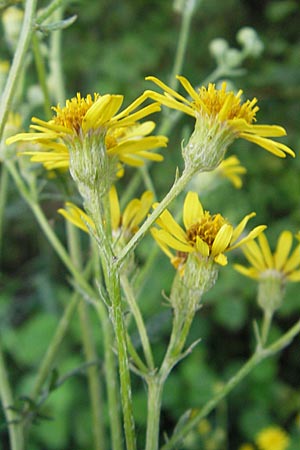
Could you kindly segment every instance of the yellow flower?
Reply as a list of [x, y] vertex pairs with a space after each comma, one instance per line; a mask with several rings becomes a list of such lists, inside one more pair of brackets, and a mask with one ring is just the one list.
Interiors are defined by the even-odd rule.
[[189, 188], [196, 191], [205, 193], [218, 187], [221, 182], [225, 179], [227, 179], [232, 183], [235, 188], [240, 189], [242, 186], [242, 175], [246, 173], [247, 169], [241, 165], [239, 159], [234, 155], [233, 155], [223, 160], [217, 168], [213, 170], [208, 172], [200, 173], [192, 178], [191, 182], [189, 184]]
[[119, 161], [135, 166], [142, 165], [144, 158], [156, 161], [160, 161], [164, 158], [158, 154], [151, 152], [151, 149], [167, 146], [167, 138], [163, 136], [149, 136], [155, 127], [154, 123], [149, 121], [141, 124], [137, 121], [161, 109], [157, 102], [135, 111], [146, 99], [145, 95], [140, 96], [130, 105], [122, 111], [118, 113], [123, 101], [123, 95], [104, 95], [94, 94], [94, 99], [90, 94], [84, 98], [78, 93], [76, 97], [66, 101], [66, 105], [62, 109], [59, 105], [52, 108], [56, 113], [52, 119], [47, 122], [33, 116], [31, 128], [35, 132], [18, 134], [6, 140], [8, 145], [18, 141], [34, 141], [41, 146], [41, 151], [23, 152], [32, 156], [32, 161], [40, 162], [49, 170], [60, 168], [68, 168], [70, 164], [70, 149], [83, 143], [86, 139], [93, 138], [99, 141], [104, 140], [108, 157], [117, 157]]
[[[112, 186], [109, 193], [109, 197], [111, 216], [112, 237], [114, 242], [128, 241], [132, 235], [136, 233], [140, 224], [145, 218], [148, 213], [153, 201], [153, 194], [149, 191], [144, 192], [140, 199], [132, 199], [125, 208], [123, 214], [121, 214], [119, 200], [115, 186]], [[75, 205], [69, 202], [65, 203], [65, 209], [62, 208], [57, 211], [64, 216], [68, 220], [76, 226], [86, 232], [89, 232], [89, 227], [93, 232], [95, 229], [95, 222], [84, 211]]]
[[276, 249], [274, 253], [272, 253], [267, 239], [264, 233], [258, 236], [258, 244], [253, 241], [247, 243], [242, 250], [247, 259], [251, 265], [251, 267], [245, 267], [239, 264], [235, 264], [235, 268], [244, 275], [254, 279], [260, 280], [272, 276], [281, 279], [283, 282], [288, 281], [295, 282], [300, 281], [300, 244], [298, 244], [290, 256], [293, 239], [292, 233], [289, 231], [283, 231], [280, 235], [278, 240]]
[[216, 130], [219, 136], [226, 130], [230, 133], [231, 139], [227, 135], [227, 144], [238, 138], [242, 138], [258, 145], [279, 157], [285, 158], [287, 153], [294, 157], [295, 155], [291, 149], [285, 145], [268, 138], [273, 137], [278, 137], [286, 135], [286, 131], [283, 127], [275, 125], [257, 125], [252, 122], [256, 122], [256, 114], [259, 109], [257, 105], [257, 98], [241, 102], [242, 90], [239, 90], [237, 94], [232, 91], [226, 91], [226, 82], [222, 83], [221, 89], [217, 89], [215, 84], [209, 83], [208, 87], [202, 87], [196, 91], [185, 77], [181, 76], [176, 76], [192, 100], [189, 100], [172, 89], [155, 77], [150, 76], [145, 79], [152, 81], [165, 91], [163, 95], [152, 91], [145, 91], [148, 96], [166, 106], [180, 111], [195, 118], [196, 122], [195, 129], [202, 126], [200, 122], [207, 122], [207, 130], [206, 134], [208, 139], [212, 139], [214, 135], [208, 130], [213, 128], [214, 124], [219, 124], [220, 128]]
[[[255, 217], [255, 213], [247, 214], [235, 229], [226, 219], [219, 214], [211, 215], [208, 211], [204, 211], [197, 194], [194, 192], [188, 192], [185, 199], [183, 210], [183, 219], [185, 230], [179, 226], [172, 216], [168, 211], [164, 211], [157, 220], [160, 229], [152, 227], [151, 232], [157, 242], [170, 259], [172, 264], [183, 273], [186, 260], [190, 254], [194, 254], [199, 260], [208, 259], [208, 258], [221, 265], [227, 265], [227, 259], [224, 253], [234, 249], [250, 241], [259, 235], [266, 227], [262, 225], [255, 228], [247, 235], [243, 238], [238, 240], [243, 232], [250, 218]], [[177, 250], [175, 256], [169, 249]]]
[[277, 426], [271, 426], [266, 428], [259, 432], [256, 438], [256, 443], [260, 450], [287, 450], [289, 443], [289, 437], [284, 430]]
[[240, 189], [242, 186], [242, 180], [241, 175], [245, 174], [248, 170], [243, 166], [241, 165], [239, 160], [234, 154], [221, 162], [219, 166], [215, 169], [216, 173], [220, 175], [221, 177], [226, 178], [233, 184], [235, 188]]

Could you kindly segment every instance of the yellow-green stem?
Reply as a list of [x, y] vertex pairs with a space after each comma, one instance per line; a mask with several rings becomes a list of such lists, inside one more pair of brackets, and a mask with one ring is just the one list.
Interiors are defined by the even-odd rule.
[[178, 432], [174, 433], [167, 443], [161, 447], [161, 450], [168, 450], [175, 449], [180, 441], [194, 428], [199, 424], [199, 422], [211, 412], [225, 396], [226, 396], [263, 360], [277, 353], [290, 344], [290, 343], [300, 331], [300, 320], [295, 325], [288, 330], [284, 335], [268, 347], [264, 349], [259, 347], [256, 351], [234, 376], [230, 379], [216, 395], [210, 400], [206, 404], [195, 416], [189, 420], [187, 424], [183, 425]]
[[147, 332], [141, 312], [138, 306], [131, 286], [128, 279], [126, 275], [121, 275], [121, 284], [131, 311], [134, 317], [136, 323], [144, 353], [149, 369], [152, 370], [154, 369], [154, 363], [153, 356]]
[[7, 168], [3, 164], [1, 170], [0, 192], [0, 268], [1, 266], [1, 258], [3, 242], [4, 222], [4, 216], [6, 204], [7, 197], [8, 185], [9, 180]]
[[[103, 420], [104, 415], [103, 410], [102, 392], [100, 381], [100, 375], [98, 367], [95, 365], [91, 365], [87, 370], [87, 375], [90, 401], [91, 405], [92, 426], [94, 441], [94, 446], [95, 450], [103, 450], [106, 448], [105, 441], [105, 432]], [[97, 359], [97, 354], [90, 321], [88, 307], [87, 303], [84, 300], [80, 301], [78, 306], [82, 341], [86, 362], [95, 362]], [[72, 262], [80, 270], [82, 270], [82, 256], [79, 238], [79, 230], [68, 221], [66, 223], [68, 243], [69, 250]]]
[[136, 450], [135, 433], [135, 424], [133, 414], [130, 371], [127, 351], [126, 330], [123, 317], [120, 280], [119, 268], [113, 263], [115, 260], [111, 245], [112, 237], [109, 224], [111, 219], [107, 217], [110, 213], [107, 198], [104, 202], [96, 190], [90, 190], [88, 203], [86, 205], [87, 210], [90, 211], [96, 227], [98, 242], [98, 248], [101, 259], [105, 282], [110, 304], [110, 313], [116, 338], [117, 350], [119, 365], [119, 372], [124, 426], [127, 450]]
[[178, 178], [175, 179], [175, 181], [170, 190], [146, 220], [137, 232], [119, 254], [115, 261], [115, 265], [120, 266], [128, 254], [133, 251], [150, 227], [160, 215], [167, 207], [172, 201], [184, 188], [193, 176], [193, 172], [183, 171], [182, 175]]
[[40, 43], [38, 38], [37, 33], [33, 33], [32, 39], [32, 43], [33, 51], [38, 78], [39, 84], [42, 90], [44, 98], [44, 112], [47, 120], [51, 120], [51, 104], [49, 91], [47, 83], [45, 63], [43, 57], [41, 53]]
[[4, 414], [8, 427], [11, 450], [24, 450], [24, 444], [21, 424], [19, 421], [19, 417], [17, 412], [12, 408], [14, 405], [14, 399], [9, 380], [6, 367], [5, 359], [2, 351], [1, 342], [0, 343], [0, 396]]
[[24, 18], [17, 46], [7, 80], [1, 96], [0, 111], [0, 141], [3, 133], [5, 123], [12, 101], [22, 69], [25, 59], [27, 50], [29, 46], [33, 29], [33, 24], [36, 8], [37, 0], [27, 0], [25, 3], [25, 7]]

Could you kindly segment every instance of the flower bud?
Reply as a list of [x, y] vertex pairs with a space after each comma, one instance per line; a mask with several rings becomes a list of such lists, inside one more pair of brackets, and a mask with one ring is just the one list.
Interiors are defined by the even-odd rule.
[[260, 278], [258, 286], [258, 303], [261, 308], [266, 312], [273, 314], [282, 304], [284, 293], [284, 284], [280, 274], [274, 271], [270, 270], [265, 272], [264, 276]]
[[234, 68], [237, 67], [241, 64], [242, 60], [242, 53], [238, 50], [233, 48], [229, 48], [225, 55], [225, 61], [226, 65], [230, 68]]
[[259, 56], [262, 52], [264, 47], [263, 44], [258, 35], [254, 29], [250, 27], [244, 27], [239, 30], [236, 37], [237, 41], [244, 47], [249, 55], [255, 56]]
[[216, 38], [211, 41], [209, 45], [209, 49], [212, 56], [218, 61], [222, 59], [224, 55], [227, 51], [229, 47], [229, 46], [226, 40], [221, 38]]

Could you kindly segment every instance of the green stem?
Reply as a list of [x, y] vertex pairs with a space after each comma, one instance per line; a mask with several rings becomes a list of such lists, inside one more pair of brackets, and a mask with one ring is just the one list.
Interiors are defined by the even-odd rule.
[[189, 32], [194, 9], [193, 6], [191, 8], [187, 3], [183, 11], [181, 25], [174, 62], [173, 69], [170, 76], [170, 87], [174, 90], [176, 90], [178, 85], [178, 81], [175, 76], [181, 73], [188, 40]]
[[33, 29], [33, 24], [37, 1], [38, 0], [27, 0], [25, 3], [25, 7], [24, 18], [16, 50], [4, 90], [1, 96], [0, 109], [0, 141], [3, 133], [5, 123], [17, 85], [20, 73], [24, 64], [26, 53], [30, 43]]
[[121, 275], [121, 284], [131, 311], [134, 317], [142, 344], [143, 350], [149, 369], [153, 370], [155, 366], [154, 363], [153, 356], [146, 329], [142, 315], [140, 310], [137, 304], [133, 291], [128, 279], [126, 275]]
[[273, 314], [274, 313], [269, 310], [264, 310], [263, 322], [262, 326], [261, 339], [261, 345], [264, 346], [267, 342], [268, 337], [272, 320]]
[[36, 24], [40, 25], [41, 24], [49, 17], [50, 17], [53, 12], [65, 3], [65, 0], [53, 0], [38, 16], [36, 20]]
[[110, 310], [112, 320], [116, 338], [117, 350], [119, 365], [119, 372], [125, 435], [127, 447], [127, 450], [136, 450], [135, 435], [135, 426], [133, 414], [130, 373], [127, 349], [126, 334], [126, 330], [123, 317], [119, 268], [114, 263], [115, 257], [113, 253], [111, 244], [112, 236], [110, 230], [110, 219], [108, 216], [110, 213], [107, 198], [105, 202], [99, 195], [96, 189], [90, 190], [86, 207], [88, 211], [90, 211], [96, 227], [98, 240], [98, 248], [102, 264], [106, 287], [111, 305]]
[[119, 365], [119, 372], [121, 388], [121, 393], [124, 421], [124, 425], [127, 448], [127, 450], [136, 450], [135, 433], [135, 426], [133, 414], [130, 373], [127, 349], [126, 332], [123, 317], [120, 283], [118, 271], [116, 267], [112, 266], [109, 272], [110, 279], [108, 285], [109, 296], [112, 303], [111, 309], [113, 322], [116, 337]]
[[40, 43], [38, 38], [37, 33], [33, 33], [32, 38], [32, 43], [33, 51], [35, 62], [38, 78], [39, 84], [42, 90], [44, 98], [44, 112], [47, 120], [51, 120], [51, 104], [49, 90], [47, 84], [46, 70], [44, 61], [43, 57], [41, 53]]
[[8, 182], [9, 180], [7, 168], [3, 164], [1, 170], [0, 192], [0, 261], [1, 259], [2, 248], [3, 242], [4, 220], [4, 216], [7, 197], [8, 186]]
[[122, 437], [122, 433], [120, 417], [120, 404], [118, 392], [119, 387], [116, 375], [116, 370], [115, 357], [113, 351], [113, 342], [114, 342], [112, 326], [104, 305], [100, 301], [96, 303], [95, 307], [101, 322], [104, 348], [105, 371], [107, 395], [108, 399], [109, 420], [110, 426], [111, 440], [112, 450], [123, 450]]
[[70, 324], [71, 318], [72, 318], [79, 301], [80, 297], [79, 293], [74, 293], [71, 300], [67, 305], [59, 322], [54, 335], [48, 347], [45, 355], [39, 368], [33, 388], [30, 397], [34, 401], [36, 400], [50, 372], [54, 362], [57, 354], [61, 347], [62, 342], [65, 336]]
[[212, 399], [208, 401], [204, 407], [186, 424], [179, 429], [181, 430], [173, 434], [166, 444], [161, 447], [161, 450], [169, 450], [174, 449], [183, 438], [194, 428], [199, 424], [199, 422], [211, 412], [225, 396], [226, 396], [249, 374], [260, 362], [284, 349], [295, 337], [300, 331], [300, 320], [295, 325], [288, 330], [282, 337], [265, 349], [259, 348], [241, 368], [223, 387]]
[[161, 409], [162, 397], [163, 384], [157, 376], [154, 376], [148, 379], [148, 395], [147, 402], [148, 400], [147, 411], [147, 418], [148, 416], [146, 439], [146, 445], [145, 450], [158, 450], [159, 440], [160, 414]]
[[[65, 89], [64, 79], [62, 65], [62, 54], [61, 50], [62, 36], [62, 30], [60, 29], [52, 33], [51, 32], [50, 45], [50, 53], [49, 62], [51, 81], [53, 87], [55, 87], [53, 94], [56, 102], [57, 103], [63, 104], [66, 98]], [[59, 7], [54, 11], [53, 16], [53, 20], [58, 22], [63, 18], [64, 7]]]
[[0, 396], [3, 407], [4, 414], [8, 427], [11, 449], [12, 450], [23, 450], [24, 446], [21, 425], [18, 421], [20, 419], [17, 412], [10, 408], [14, 405], [14, 400], [11, 388], [8, 377], [4, 356], [2, 351], [1, 342], [0, 344]]
[[[94, 446], [95, 450], [101, 450], [105, 449], [105, 433], [103, 419], [103, 406], [101, 388], [98, 370], [97, 366], [91, 365], [87, 370], [88, 386], [91, 405], [92, 425], [94, 440]], [[94, 342], [87, 304], [85, 301], [80, 301], [78, 306], [79, 308], [79, 315], [82, 339], [83, 346], [86, 362], [89, 363], [97, 360], [97, 355]], [[69, 252], [73, 263], [79, 270], [82, 270], [82, 257], [79, 239], [79, 230], [68, 221], [66, 223]]]
[[90, 286], [81, 272], [76, 267], [71, 260], [69, 255], [49, 224], [49, 223], [42, 210], [34, 197], [28, 189], [11, 161], [6, 161], [5, 163], [8, 170], [21, 194], [31, 209], [45, 235], [63, 263], [73, 276], [75, 282], [83, 291], [87, 295], [92, 299], [97, 299], [98, 297]]
[[147, 218], [143, 224], [137, 232], [119, 254], [115, 261], [116, 266], [120, 266], [128, 254], [133, 251], [150, 227], [160, 215], [167, 207], [172, 201], [184, 188], [193, 176], [193, 172], [188, 172], [184, 170], [181, 176], [175, 180], [173, 185], [170, 190], [164, 198], [158, 205], [154, 210], [151, 215]]

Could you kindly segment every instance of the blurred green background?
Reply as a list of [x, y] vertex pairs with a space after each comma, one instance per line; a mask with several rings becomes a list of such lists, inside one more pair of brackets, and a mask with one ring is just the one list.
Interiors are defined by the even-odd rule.
[[[235, 224], [248, 212], [256, 211], [257, 215], [250, 225], [268, 224], [267, 235], [273, 247], [282, 229], [288, 229], [295, 233], [300, 229], [299, 123], [300, 113], [300, 64], [299, 5], [298, 1], [246, 0], [199, 0], [192, 21], [182, 74], [197, 86], [215, 69], [215, 62], [209, 51], [210, 40], [220, 37], [226, 39], [232, 47], [239, 48], [235, 35], [241, 27], [250, 26], [256, 30], [264, 45], [264, 51], [259, 58], [249, 58], [243, 63], [244, 73], [231, 80], [236, 88], [243, 88], [246, 98], [258, 97], [260, 109], [258, 123], [279, 124], [287, 128], [288, 136], [283, 141], [296, 151], [297, 158], [282, 160], [247, 142], [238, 139], [231, 147], [227, 155], [235, 153], [247, 170], [242, 190], [235, 190], [228, 181], [212, 192], [199, 194], [204, 207], [212, 212], [220, 212]], [[121, 0], [103, 1], [83, 0], [68, 3], [64, 16], [78, 15], [76, 22], [64, 31], [62, 37], [62, 57], [67, 96], [72, 98], [78, 92], [123, 93], [127, 104], [152, 85], [143, 78], [153, 74], [168, 83], [170, 79], [182, 16], [174, 10], [172, 1], [150, 0]], [[12, 382], [19, 396], [26, 395], [36, 370], [61, 314], [70, 297], [68, 274], [51, 249], [29, 210], [11, 181], [5, 213], [4, 241], [1, 258], [0, 328]], [[170, 434], [180, 415], [190, 408], [199, 409], [218, 388], [223, 381], [229, 378], [253, 350], [253, 321], [262, 319], [255, 301], [256, 284], [235, 272], [231, 262], [245, 262], [241, 253], [229, 254], [230, 264], [221, 270], [217, 285], [205, 296], [203, 308], [198, 312], [191, 331], [190, 342], [201, 337], [201, 342], [189, 357], [177, 366], [166, 385], [162, 414], [162, 430]], [[281, 425], [291, 436], [291, 450], [300, 448], [300, 342], [298, 337], [282, 354], [261, 364], [208, 418], [210, 425], [206, 434], [196, 429], [179, 448], [236, 450], [243, 441], [253, 442], [256, 432], [271, 424]], [[69, 379], [48, 398], [41, 412], [51, 420], [41, 419], [32, 427], [29, 450], [46, 450], [91, 449], [91, 426], [87, 398], [86, 377], [83, 373]], [[159, 253], [141, 293], [140, 300], [158, 362], [166, 347], [170, 325], [170, 310], [165, 307], [162, 291], [168, 293], [174, 272], [166, 257]], [[185, 116], [171, 132], [169, 148], [164, 150], [165, 161], [149, 168], [159, 199], [167, 192], [172, 183], [176, 167], [181, 167], [180, 142], [191, 131], [192, 121]], [[57, 370], [61, 376], [84, 362], [76, 316], [57, 360]], [[276, 316], [271, 334], [273, 339], [299, 319], [300, 304], [299, 284], [290, 284], [287, 288], [283, 307]], [[55, 182], [50, 180], [42, 188], [42, 206], [59, 235], [64, 240], [64, 222], [55, 212], [62, 202]], [[138, 449], [143, 447], [146, 416], [146, 389], [140, 379], [133, 375], [135, 412], [138, 436]], [[23, 101], [28, 103], [27, 89], [37, 82], [34, 63], [29, 61], [25, 80]], [[154, 244], [148, 235], [138, 250], [138, 260], [142, 266]], [[95, 337], [101, 360], [102, 338], [98, 322], [91, 312]], [[43, 116], [42, 106], [29, 109], [23, 125], [26, 129], [32, 114]], [[136, 171], [127, 168], [119, 187], [125, 189]], [[8, 449], [6, 428], [4, 423], [0, 429], [2, 450]], [[0, 53], [2, 59], [12, 58], [3, 38]], [[43, 37], [46, 46], [50, 37]], [[40, 8], [48, 3], [39, 1]], [[144, 188], [141, 182], [138, 193]]]

